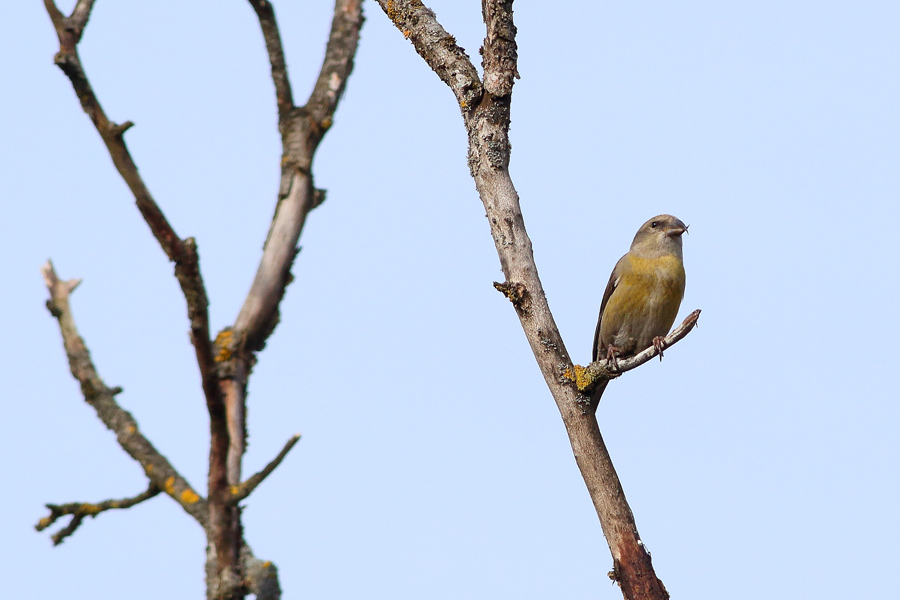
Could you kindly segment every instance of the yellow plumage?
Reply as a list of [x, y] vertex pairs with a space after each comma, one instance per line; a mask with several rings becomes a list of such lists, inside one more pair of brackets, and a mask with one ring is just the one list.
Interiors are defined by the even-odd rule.
[[680, 220], [669, 215], [660, 215], [649, 220], [638, 230], [629, 252], [618, 261], [611, 275], [601, 306], [593, 347], [593, 360], [612, 356], [621, 357], [635, 354], [653, 345], [655, 338], [666, 336], [674, 322], [685, 290], [685, 272], [683, 264], [681, 235], [688, 229]]

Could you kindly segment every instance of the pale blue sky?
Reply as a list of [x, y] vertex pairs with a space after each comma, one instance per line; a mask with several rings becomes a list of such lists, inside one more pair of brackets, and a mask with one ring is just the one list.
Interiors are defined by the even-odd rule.
[[[516, 3], [521, 79], [514, 89], [511, 169], [554, 315], [574, 359], [587, 362], [599, 303], [610, 270], [644, 219], [668, 211], [692, 225], [684, 244], [688, 289], [680, 316], [702, 307], [701, 327], [658, 361], [611, 384], [598, 411], [601, 427], [656, 569], [674, 598], [729, 600], [886, 598], [895, 593], [900, 525], [898, 346], [900, 147], [900, 4], [876, 0], [852, 2], [754, 2]], [[315, 164], [316, 182], [329, 196], [308, 222], [279, 325], [250, 381], [248, 474], [265, 464], [295, 431], [304, 436], [284, 464], [246, 503], [245, 536], [258, 556], [278, 564], [286, 599], [622, 598], [606, 577], [611, 559], [558, 416], [509, 304], [490, 284], [503, 277], [465, 161], [465, 133], [452, 96], [374, 4], [369, 1], [355, 73]], [[5, 209], [0, 229], [6, 332], [0, 355], [6, 375], [6, 417], [2, 422], [1, 572], [10, 598], [201, 598], [205, 539], [197, 525], [166, 497], [88, 521], [58, 549], [32, 529], [46, 502], [95, 501], [140, 493], [145, 477], [86, 406], [67, 368], [56, 323], [47, 312], [39, 266], [51, 256], [61, 276], [85, 278], [72, 300], [77, 322], [107, 383], [125, 388], [119, 399], [158, 447], [196, 487], [205, 488], [208, 425], [177, 283], [64, 76], [52, 63], [57, 41], [40, 1], [14, 2], [0, 48], [5, 57], [0, 170]], [[179, 234], [197, 237], [215, 330], [233, 322], [253, 275], [275, 200], [280, 149], [269, 69], [253, 12], [244, 1], [119, 3], [99, 0], [81, 46], [83, 63], [111, 119], [137, 123], [126, 137], [147, 184]], [[276, 2], [297, 99], [310, 91], [327, 38], [331, 4]], [[443, 0], [429, 4], [474, 59], [481, 42], [480, 1]]]

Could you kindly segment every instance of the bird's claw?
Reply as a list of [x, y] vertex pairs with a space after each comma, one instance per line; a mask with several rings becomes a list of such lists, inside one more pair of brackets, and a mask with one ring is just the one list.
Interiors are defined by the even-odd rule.
[[657, 351], [661, 362], [663, 357], [663, 352], [667, 345], [664, 337], [660, 336], [653, 337], [653, 345]]
[[610, 345], [607, 349], [607, 360], [614, 371], [618, 371], [619, 369], [617, 358], [617, 354], [621, 352], [620, 348]]

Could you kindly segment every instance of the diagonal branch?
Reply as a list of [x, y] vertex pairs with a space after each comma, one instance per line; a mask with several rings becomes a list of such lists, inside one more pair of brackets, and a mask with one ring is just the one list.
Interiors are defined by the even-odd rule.
[[207, 502], [196, 493], [193, 488], [155, 448], [140, 431], [132, 415], [119, 406], [114, 397], [123, 390], [107, 387], [97, 372], [83, 339], [79, 334], [70, 308], [69, 296], [81, 281], [76, 279], [65, 281], [59, 279], [50, 260], [41, 269], [50, 295], [47, 306], [52, 315], [58, 320], [71, 372], [80, 385], [85, 401], [94, 407], [100, 420], [116, 434], [119, 445], [142, 466], [146, 475], [154, 486], [164, 491], [179, 503], [185, 511], [205, 526], [208, 516]]
[[261, 470], [239, 485], [232, 487], [232, 497], [231, 502], [235, 505], [247, 498], [281, 463], [288, 453], [299, 440], [301, 436], [298, 434], [291, 437], [276, 457]]
[[[516, 29], [513, 21], [512, 0], [481, 0], [486, 33], [483, 49], [484, 87], [468, 101], [478, 82], [475, 68], [437, 21], [433, 13], [418, 0], [377, 0], [379, 5], [426, 62], [453, 91], [462, 110], [469, 141], [468, 164], [484, 207], [506, 281], [495, 286], [512, 301], [530, 346], [557, 405], [566, 428], [576, 461], [592, 499], [613, 558], [613, 576], [627, 599], [663, 600], [669, 597], [661, 581], [656, 577], [650, 558], [639, 536], [634, 519], [602, 437], [588, 397], [576, 385], [576, 371], [554, 320], [538, 274], [531, 243], [524, 224], [518, 196], [508, 170], [510, 155], [509, 133], [511, 92], [517, 73]], [[599, 369], [603, 366], [596, 363], [590, 366]], [[606, 371], [605, 380], [613, 376]]]
[[41, 519], [34, 527], [39, 532], [50, 526], [62, 516], [69, 515], [73, 517], [68, 525], [50, 537], [54, 545], [59, 545], [65, 538], [74, 533], [86, 517], [95, 517], [99, 514], [108, 510], [129, 508], [157, 496], [162, 490], [151, 481], [146, 491], [133, 497], [116, 500], [108, 500], [98, 503], [81, 503], [77, 502], [60, 505], [50, 504], [45, 505], [50, 511], [50, 515]]
[[425, 60], [428, 65], [453, 92], [461, 109], [465, 111], [474, 107], [481, 101], [483, 90], [477, 71], [465, 51], [456, 43], [455, 38], [446, 31], [437, 20], [435, 14], [418, 0], [376, 0], [392, 22], [414, 46], [419, 55]]
[[[653, 345], [636, 355], [621, 359], [616, 359], [614, 366], [607, 359], [596, 361], [585, 367], [575, 365], [571, 371], [567, 371], [563, 374], [574, 382], [579, 392], [588, 395], [602, 382], [611, 380], [650, 361], [658, 355], [662, 360], [662, 350]], [[689, 314], [682, 323], [665, 337], [662, 347], [668, 348], [687, 336], [697, 324], [701, 311], [698, 309]]]
[[186, 301], [191, 330], [190, 338], [195, 349], [202, 385], [213, 424], [214, 438], [226, 435], [223, 400], [217, 380], [209, 327], [207, 295], [200, 271], [197, 247], [193, 238], [180, 239], [153, 198], [139, 173], [122, 135], [134, 124], [128, 121], [120, 125], [110, 121], [102, 107], [84, 71], [77, 50], [77, 44], [81, 38], [93, 5], [93, 0], [78, 0], [71, 16], [65, 17], [51, 0], [43, 0], [60, 41], [60, 50], [53, 59], [69, 79], [84, 110], [91, 119], [106, 146], [116, 168], [132, 192], [138, 209], [169, 260], [175, 262], [175, 273]]

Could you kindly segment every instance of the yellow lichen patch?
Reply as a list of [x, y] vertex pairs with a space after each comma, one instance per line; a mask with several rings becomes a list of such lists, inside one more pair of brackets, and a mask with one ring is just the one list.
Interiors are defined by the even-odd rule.
[[174, 488], [175, 478], [171, 475], [165, 482], [165, 490], [169, 495], [174, 496], [175, 492], [175, 486]]
[[149, 463], [143, 465], [146, 474], [149, 475], [153, 472], [153, 465]]
[[593, 383], [594, 379], [585, 367], [578, 365], [574, 365], [572, 369], [567, 369], [563, 372], [563, 376], [570, 381], [574, 383], [579, 391], [583, 391], [589, 385]]
[[460, 107], [464, 109], [468, 107], [467, 101], [463, 100], [461, 101], [460, 102]]
[[271, 561], [265, 561], [262, 565], [262, 567], [267, 569], [271, 567], [272, 565]]
[[52, 522], [50, 518], [46, 517], [39, 520], [37, 527], [38, 530], [42, 530], [48, 527]]
[[320, 124], [320, 127], [325, 130], [329, 129], [333, 123], [332, 118], [328, 117], [328, 118], [323, 119]]
[[224, 362], [230, 360], [231, 356], [231, 352], [230, 348], [233, 343], [233, 332], [229, 329], [225, 329], [218, 334], [215, 341], [215, 345], [219, 348], [219, 350], [214, 360], [217, 362]]
[[126, 432], [129, 434], [134, 434], [136, 431], [136, 427], [132, 425], [130, 425], [126, 428]]
[[181, 499], [184, 503], [191, 504], [195, 503], [199, 500], [199, 496], [194, 491], [190, 489], [185, 489], [181, 494]]
[[402, 35], [403, 33], [404, 38], [409, 39], [411, 32], [410, 30], [403, 30]]
[[239, 486], [235, 485], [233, 485], [230, 487], [230, 491], [232, 495], [236, 495], [238, 494], [240, 490]]

